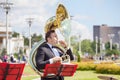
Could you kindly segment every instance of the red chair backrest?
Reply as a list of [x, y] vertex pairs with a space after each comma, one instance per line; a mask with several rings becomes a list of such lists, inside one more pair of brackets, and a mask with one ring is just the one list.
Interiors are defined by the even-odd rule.
[[0, 80], [20, 80], [22, 75], [25, 64], [25, 63], [20, 64], [22, 63], [18, 64], [20, 63], [0, 63]]
[[7, 63], [3, 63], [5, 62], [1, 63], [0, 64], [0, 80], [3, 80], [5, 75], [4, 74], [6, 71]]

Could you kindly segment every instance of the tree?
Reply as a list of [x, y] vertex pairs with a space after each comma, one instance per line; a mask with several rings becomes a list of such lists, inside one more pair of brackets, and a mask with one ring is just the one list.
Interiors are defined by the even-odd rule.
[[12, 37], [15, 37], [19, 36], [19, 33], [18, 33], [14, 31], [12, 35]]
[[77, 56], [78, 56], [79, 46], [79, 44], [77, 36], [71, 36], [71, 40], [70, 38], [71, 42], [71, 46], [73, 49], [73, 53]]
[[106, 56], [111, 56], [113, 54], [120, 55], [120, 51], [118, 50], [117, 49], [117, 45], [113, 44], [112, 45], [112, 50], [110, 50], [110, 42], [108, 42], [105, 44], [106, 52]]
[[0, 57], [1, 60], [2, 58], [6, 53], [6, 49], [4, 48], [3, 47]]
[[80, 62], [81, 61], [80, 54], [83, 54], [79, 52], [79, 42], [77, 36], [71, 36], [70, 41], [71, 41], [71, 45], [73, 50], [73, 52], [77, 57], [77, 62]]
[[96, 49], [96, 42], [94, 40], [91, 44], [91, 47], [94, 53], [95, 53]]
[[29, 39], [26, 37], [24, 37], [24, 45], [27, 45], [28, 47], [29, 43]]
[[89, 53], [93, 53], [93, 51], [92, 46], [91, 48], [92, 42], [90, 40], [86, 39], [82, 41], [81, 44], [81, 49], [83, 53], [87, 53], [85, 52]]
[[41, 34], [37, 36], [37, 34], [35, 32], [32, 36], [32, 45], [36, 42], [38, 42], [43, 39], [43, 36]]
[[112, 50], [108, 49], [107, 51], [106, 49], [106, 56], [111, 56], [112, 54], [116, 55], [120, 55], [120, 51], [113, 49]]
[[[106, 50], [110, 49], [110, 42], [107, 42], [105, 45]], [[116, 49], [115, 50], [117, 49], [117, 45], [116, 44], [112, 44], [112, 49]]]

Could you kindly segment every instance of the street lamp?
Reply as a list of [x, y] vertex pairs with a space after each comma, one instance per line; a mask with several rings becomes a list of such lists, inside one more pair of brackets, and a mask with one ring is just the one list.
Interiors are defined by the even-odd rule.
[[102, 38], [100, 38], [100, 55], [102, 51]]
[[29, 25], [29, 53], [31, 50], [31, 25], [33, 21], [33, 18], [28, 18], [26, 19]]
[[6, 16], [6, 52], [8, 55], [8, 14], [11, 8], [10, 6], [14, 4], [12, 3], [8, 3], [8, 0], [5, 1], [7, 2], [0, 3], [0, 4], [3, 8], [4, 10], [5, 8]]
[[26, 40], [24, 40], [26, 32], [23, 31], [22, 33], [23, 41], [23, 54], [24, 52], [24, 48], [25, 50], [24, 45], [24, 41]]
[[[69, 32], [68, 39], [68, 45], [71, 49], [72, 48], [71, 43], [71, 34]], [[73, 18], [73, 16], [70, 16], [70, 22], [72, 22], [71, 21]], [[69, 26], [70, 28], [67, 30], [70, 30], [71, 33], [71, 25], [71, 24]]]
[[114, 36], [114, 34], [108, 34], [108, 36], [110, 40], [110, 50], [112, 50], [112, 40]]
[[96, 55], [97, 57], [98, 49], [98, 44], [97, 46], [98, 41], [98, 37], [96, 35], [95, 39], [96, 45]]
[[81, 35], [79, 35], [79, 52], [81, 52]]
[[118, 31], [119, 39], [119, 50], [120, 48], [120, 31]]

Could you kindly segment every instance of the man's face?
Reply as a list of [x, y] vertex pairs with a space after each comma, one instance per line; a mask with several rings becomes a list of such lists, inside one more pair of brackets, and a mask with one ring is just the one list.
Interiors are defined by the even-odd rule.
[[58, 42], [58, 38], [56, 33], [51, 33], [50, 38], [49, 36], [48, 42], [53, 45], [56, 45]]

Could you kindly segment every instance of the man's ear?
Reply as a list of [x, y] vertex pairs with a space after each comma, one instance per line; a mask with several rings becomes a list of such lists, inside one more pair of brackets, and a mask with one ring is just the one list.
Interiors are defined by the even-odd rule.
[[51, 39], [52, 38], [48, 37], [47, 40], [50, 41]]

